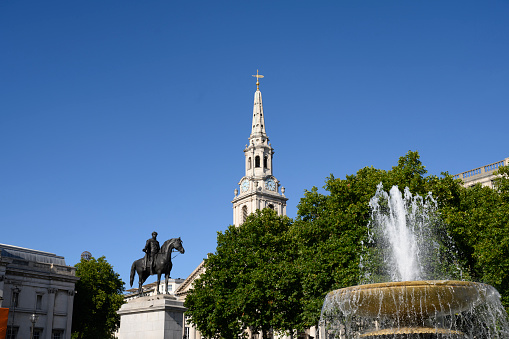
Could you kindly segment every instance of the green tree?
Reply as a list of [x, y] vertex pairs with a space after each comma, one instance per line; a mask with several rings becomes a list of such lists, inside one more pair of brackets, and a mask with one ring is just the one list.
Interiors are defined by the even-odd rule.
[[461, 187], [459, 200], [457, 204], [451, 204], [443, 208], [443, 215], [455, 240], [457, 245], [464, 257], [473, 279], [493, 285], [500, 293], [502, 297], [502, 302], [509, 313], [509, 166], [498, 169], [498, 178], [494, 180], [494, 189], [477, 185], [466, 188]]
[[216, 253], [210, 255], [205, 261], [205, 272], [195, 282], [194, 288], [186, 298], [185, 305], [188, 309], [187, 314], [200, 331], [207, 337], [236, 338], [249, 328], [252, 332], [260, 332], [266, 338], [270, 331], [292, 331], [300, 326], [301, 302], [302, 296], [300, 278], [293, 264], [297, 254], [296, 249], [289, 236], [289, 230], [293, 221], [285, 216], [278, 216], [276, 212], [270, 209], [264, 209], [250, 215], [240, 227], [231, 226], [223, 233], [218, 233]]
[[104, 256], [97, 259], [92, 257], [88, 260], [82, 259], [76, 266], [76, 276], [80, 278], [76, 285], [76, 294], [74, 300], [74, 304], [72, 328], [72, 338], [81, 339], [114, 338], [114, 332], [117, 330], [120, 323], [120, 318], [117, 312], [123, 303], [124, 282], [120, 279], [119, 274], [115, 273], [112, 266], [107, 262]]
[[429, 191], [433, 192], [435, 198], [448, 204], [457, 203], [460, 189], [460, 185], [447, 174], [443, 174], [440, 178], [436, 176], [425, 176], [426, 172], [417, 152], [409, 151], [406, 156], [399, 158], [398, 165], [387, 171], [368, 167], [361, 169], [354, 175], [349, 175], [344, 179], [337, 179], [332, 175], [327, 178], [324, 188], [328, 194], [319, 193], [316, 187], [305, 193], [298, 206], [298, 215], [292, 228], [295, 243], [300, 244], [296, 264], [300, 272], [303, 294], [303, 322], [309, 326], [317, 324], [325, 295], [332, 290], [358, 284], [360, 280], [360, 272], [359, 267], [363, 241], [367, 240], [367, 227], [370, 217], [369, 201], [375, 193], [378, 184], [382, 183], [386, 190], [396, 184], [401, 190], [408, 186], [413, 194], [426, 195]]

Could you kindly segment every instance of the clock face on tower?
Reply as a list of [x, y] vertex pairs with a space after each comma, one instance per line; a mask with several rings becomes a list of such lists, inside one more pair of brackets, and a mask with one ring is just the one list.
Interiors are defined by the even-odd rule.
[[248, 191], [250, 184], [251, 183], [247, 180], [244, 180], [241, 184], [241, 192], [245, 192]]
[[270, 178], [265, 181], [265, 187], [267, 190], [274, 191], [276, 190], [276, 185], [275, 181], [271, 178]]

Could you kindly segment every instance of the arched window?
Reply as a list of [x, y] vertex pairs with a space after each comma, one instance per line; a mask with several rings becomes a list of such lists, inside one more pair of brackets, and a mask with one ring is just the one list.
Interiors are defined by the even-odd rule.
[[264, 156], [264, 168], [268, 168], [268, 157], [266, 156]]
[[260, 156], [256, 156], [255, 159], [255, 167], [258, 168], [260, 167]]
[[247, 218], [248, 214], [247, 206], [245, 204], [242, 208], [242, 222], [245, 222]]
[[248, 169], [251, 169], [252, 165], [252, 161], [250, 156], [248, 159]]

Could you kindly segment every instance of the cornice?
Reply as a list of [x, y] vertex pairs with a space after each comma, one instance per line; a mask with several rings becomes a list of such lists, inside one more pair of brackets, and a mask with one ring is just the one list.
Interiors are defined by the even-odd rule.
[[43, 280], [55, 280], [65, 282], [76, 283], [80, 278], [74, 275], [64, 274], [60, 274], [52, 272], [45, 271], [33, 270], [25, 268], [14, 267], [8, 266], [6, 272], [6, 277], [11, 276], [23, 277], [36, 278]]
[[267, 149], [273, 152], [274, 154], [274, 151], [273, 147], [269, 144], [258, 144], [252, 145], [252, 144], [243, 150], [245, 151], [243, 152], [247, 152], [258, 149], [263, 149], [261, 148]]
[[241, 200], [255, 196], [260, 197], [268, 197], [279, 200], [282, 200], [286, 202], [288, 198], [278, 192], [274, 192], [266, 190], [262, 190], [260, 191], [253, 191], [240, 194], [232, 200], [232, 203], [235, 203]]

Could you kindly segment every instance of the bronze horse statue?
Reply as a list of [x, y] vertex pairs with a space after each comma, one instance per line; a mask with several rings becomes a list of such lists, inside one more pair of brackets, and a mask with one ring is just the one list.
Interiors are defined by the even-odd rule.
[[[182, 240], [179, 238], [170, 239], [164, 242], [159, 252], [154, 257], [154, 267], [153, 271], [157, 274], [157, 284], [156, 288], [157, 294], [160, 294], [159, 289], [161, 275], [165, 273], [165, 293], [168, 294], [168, 281], [172, 267], [171, 256], [173, 249], [177, 249], [182, 255], [185, 251], [182, 245]], [[145, 267], [144, 257], [133, 262], [130, 275], [130, 286], [132, 287], [134, 280], [135, 272], [138, 273], [139, 279], [139, 284], [138, 291], [141, 296], [142, 294], [142, 285], [150, 275], [150, 267]]]

